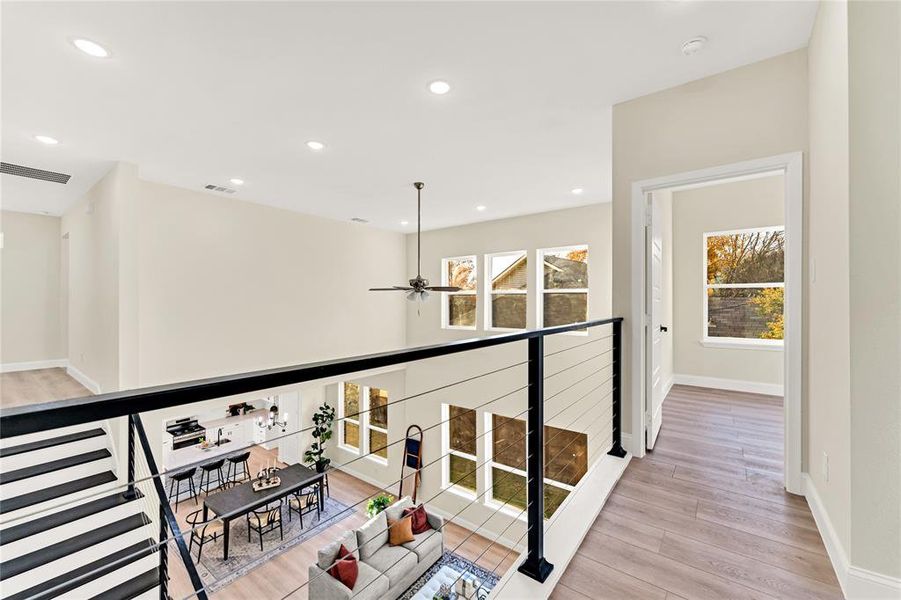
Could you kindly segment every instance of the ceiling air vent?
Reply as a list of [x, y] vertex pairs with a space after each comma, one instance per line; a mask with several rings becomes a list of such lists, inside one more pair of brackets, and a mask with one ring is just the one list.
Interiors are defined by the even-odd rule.
[[8, 163], [6, 162], [0, 162], [0, 173], [19, 176], [34, 179], [62, 184], [66, 184], [71, 177], [71, 175]]
[[364, 224], [369, 223], [369, 220], [362, 218], [358, 217], [354, 217], [350, 219], [352, 222]]
[[225, 187], [212, 184], [208, 184], [203, 187], [207, 190], [225, 193], [232, 194], [237, 191], [234, 189]]

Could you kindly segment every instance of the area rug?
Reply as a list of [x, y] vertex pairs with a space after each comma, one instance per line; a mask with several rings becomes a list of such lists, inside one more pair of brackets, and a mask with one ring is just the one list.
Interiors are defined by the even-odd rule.
[[485, 597], [495, 586], [500, 578], [493, 572], [483, 568], [468, 560], [450, 551], [445, 551], [442, 557], [431, 567], [398, 598], [398, 600], [411, 600], [443, 567], [447, 567], [470, 578], [474, 577], [482, 583], [479, 593], [479, 597]]
[[[288, 508], [284, 505], [282, 514], [285, 540], [281, 540], [277, 530], [263, 535], [263, 552], [260, 551], [259, 539], [256, 532], [252, 532], [251, 542], [248, 542], [247, 518], [237, 518], [231, 523], [230, 530], [229, 559], [222, 560], [223, 549], [221, 538], [215, 542], [204, 545], [201, 561], [197, 565], [198, 571], [208, 590], [214, 592], [245, 575], [252, 570], [355, 513], [345, 504], [331, 498], [326, 498], [319, 519], [315, 512], [304, 515], [302, 529], [296, 512], [291, 515], [292, 521], [288, 522]], [[196, 559], [196, 545], [191, 554]]]

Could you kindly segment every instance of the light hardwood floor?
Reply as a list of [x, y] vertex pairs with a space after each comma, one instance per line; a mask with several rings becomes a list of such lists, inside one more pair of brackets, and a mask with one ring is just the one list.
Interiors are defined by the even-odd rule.
[[552, 595], [554, 600], [615, 599], [768, 599], [772, 598], [824, 600], [843, 597], [805, 498], [784, 492], [782, 481], [783, 455], [782, 398], [676, 385], [665, 400], [663, 424], [655, 449], [642, 460], [633, 459]]
[[56, 400], [88, 396], [92, 393], [84, 387], [66, 373], [65, 369], [59, 368], [49, 368], [0, 374], [0, 407], [5, 408], [34, 404]]

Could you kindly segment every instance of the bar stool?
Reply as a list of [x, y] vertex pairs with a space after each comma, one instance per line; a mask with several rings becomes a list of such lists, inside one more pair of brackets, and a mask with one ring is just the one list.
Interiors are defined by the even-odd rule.
[[[228, 462], [226, 473], [226, 480], [230, 482], [238, 483], [238, 482], [252, 479], [249, 470], [249, 462], [250, 450], [243, 453], [231, 456], [227, 458]], [[239, 466], [242, 468], [240, 473], [237, 471]]]
[[[199, 490], [203, 491], [208, 495], [211, 490], [219, 489], [225, 482], [223, 475], [222, 468], [226, 459], [223, 458], [201, 465], [201, 476], [199, 486]], [[217, 475], [217, 483], [213, 487], [211, 480], [211, 473], [215, 471]]]
[[189, 498], [193, 498], [196, 506], [198, 495], [194, 483], [193, 478], [196, 472], [196, 466], [192, 468], [170, 475], [170, 488], [168, 498], [171, 501], [173, 497], [173, 489], [174, 487], [175, 509], [177, 512], [180, 493], [180, 486], [183, 481], [187, 481], [187, 490], [189, 493]]

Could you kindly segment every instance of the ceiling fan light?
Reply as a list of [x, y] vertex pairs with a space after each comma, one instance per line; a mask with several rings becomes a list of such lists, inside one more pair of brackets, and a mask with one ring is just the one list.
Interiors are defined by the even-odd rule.
[[406, 296], [407, 300], [412, 302], [416, 300], [417, 296], [417, 292], [413, 291], [410, 291]]
[[429, 292], [425, 290], [423, 290], [420, 294], [420, 301], [424, 301], [423, 302], [427, 300], [429, 296]]

